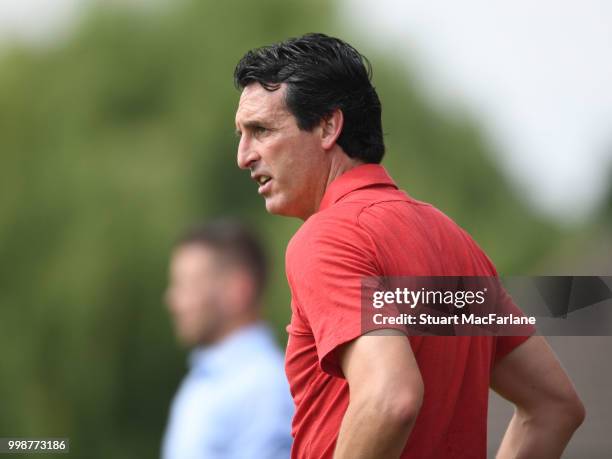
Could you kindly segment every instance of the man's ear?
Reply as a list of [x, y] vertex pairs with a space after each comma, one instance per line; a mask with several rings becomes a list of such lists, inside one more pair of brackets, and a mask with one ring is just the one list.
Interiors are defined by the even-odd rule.
[[328, 150], [332, 148], [335, 144], [342, 131], [344, 122], [343, 112], [339, 109], [335, 109], [331, 114], [321, 120], [321, 140], [323, 149]]

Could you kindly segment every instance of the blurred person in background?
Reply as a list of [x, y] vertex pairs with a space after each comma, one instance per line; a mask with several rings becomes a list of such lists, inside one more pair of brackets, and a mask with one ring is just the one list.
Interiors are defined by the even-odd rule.
[[584, 409], [570, 380], [544, 339], [538, 336], [406, 336], [393, 328], [383, 336], [363, 336], [361, 282], [366, 277], [405, 276], [497, 276], [496, 268], [468, 234], [433, 206], [415, 200], [400, 190], [380, 163], [384, 153], [380, 100], [371, 82], [365, 58], [346, 42], [321, 34], [308, 35], [247, 52], [233, 73], [237, 87], [242, 90], [235, 121], [240, 140], [237, 153], [238, 167], [249, 169], [269, 212], [305, 220], [287, 247], [286, 270], [292, 296], [286, 369], [295, 403], [293, 459], [485, 458], [486, 454], [487, 412], [489, 386], [517, 406], [497, 457], [558, 458], [584, 417]]
[[209, 459], [222, 458], [263, 459], [288, 458], [291, 445], [290, 427], [293, 407], [283, 368], [283, 359], [270, 330], [260, 319], [261, 299], [265, 284], [267, 267], [263, 249], [255, 237], [243, 225], [231, 220], [218, 220], [208, 222], [189, 231], [180, 239], [171, 256], [166, 302], [173, 320], [176, 336], [182, 345], [192, 349], [189, 358], [190, 369], [173, 401], [162, 447], [162, 459]]

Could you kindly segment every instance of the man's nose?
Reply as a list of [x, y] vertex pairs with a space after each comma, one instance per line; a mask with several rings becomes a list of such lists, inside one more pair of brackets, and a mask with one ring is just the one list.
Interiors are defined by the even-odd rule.
[[238, 147], [237, 154], [237, 163], [239, 168], [244, 169], [249, 169], [259, 159], [259, 155], [252, 147], [247, 139], [243, 136], [240, 140]]

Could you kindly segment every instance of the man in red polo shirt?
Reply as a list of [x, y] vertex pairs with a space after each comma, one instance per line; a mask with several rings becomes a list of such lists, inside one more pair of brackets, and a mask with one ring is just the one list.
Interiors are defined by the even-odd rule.
[[383, 336], [364, 333], [361, 322], [361, 281], [370, 276], [496, 276], [495, 267], [468, 234], [433, 206], [415, 200], [399, 190], [380, 163], [384, 153], [380, 103], [364, 64], [365, 58], [345, 42], [318, 33], [247, 52], [235, 69], [235, 82], [242, 91], [235, 122], [240, 139], [237, 156], [239, 167], [250, 170], [270, 213], [301, 218], [305, 223], [291, 240], [286, 254], [286, 271], [292, 295], [292, 314], [286, 358], [286, 370], [295, 404], [292, 458], [486, 458], [486, 423], [489, 386], [516, 405], [517, 409], [500, 447], [499, 457], [559, 457], [585, 413], [571, 382], [542, 337], [457, 336], [453, 337], [405, 336], [392, 328]]

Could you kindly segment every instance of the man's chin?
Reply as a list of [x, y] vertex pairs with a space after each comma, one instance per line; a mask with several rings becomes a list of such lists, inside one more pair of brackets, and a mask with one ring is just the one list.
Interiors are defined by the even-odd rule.
[[287, 206], [280, 203], [277, 199], [269, 198], [265, 198], [265, 205], [267, 212], [274, 215], [285, 216], [291, 216], [287, 212]]
[[304, 219], [296, 209], [283, 203], [273, 202], [275, 201], [266, 199], [266, 208], [267, 212], [273, 215], [288, 217], [292, 217]]

